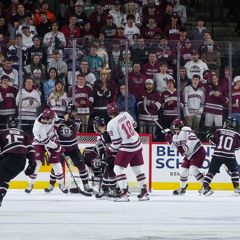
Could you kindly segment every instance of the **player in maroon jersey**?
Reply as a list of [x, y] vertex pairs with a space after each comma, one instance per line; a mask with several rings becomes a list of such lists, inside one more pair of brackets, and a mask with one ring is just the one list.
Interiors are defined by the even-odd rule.
[[231, 178], [234, 189], [234, 193], [238, 196], [240, 196], [239, 183], [239, 168], [236, 160], [235, 151], [240, 149], [240, 134], [235, 131], [237, 124], [236, 119], [230, 117], [224, 122], [225, 128], [218, 129], [210, 138], [209, 141], [211, 144], [216, 146], [211, 161], [208, 172], [204, 178], [203, 186], [202, 190], [202, 194], [206, 196], [214, 194], [209, 185], [216, 173], [219, 173], [219, 170], [222, 164], [225, 164], [228, 169], [231, 173]]
[[9, 117], [7, 124], [7, 129], [0, 131], [0, 145], [1, 149], [0, 160], [0, 207], [4, 197], [6, 194], [9, 187], [9, 182], [14, 178], [21, 172], [23, 171], [26, 163], [26, 157], [29, 160], [29, 164], [25, 172], [26, 175], [31, 175], [34, 171], [36, 166], [35, 161], [35, 151], [31, 143], [30, 136], [26, 133], [18, 128], [18, 120], [13, 117]]

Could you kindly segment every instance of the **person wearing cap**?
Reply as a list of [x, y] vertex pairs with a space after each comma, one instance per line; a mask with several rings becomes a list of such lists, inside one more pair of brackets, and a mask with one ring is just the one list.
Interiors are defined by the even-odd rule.
[[[19, 91], [16, 97], [16, 104], [19, 108], [21, 113], [22, 125], [22, 130], [28, 133], [31, 138], [32, 139], [33, 139], [33, 135], [32, 130], [34, 122], [38, 116], [37, 111], [37, 110], [41, 105], [40, 93], [33, 87], [33, 79], [30, 77], [26, 77], [22, 91]], [[21, 103], [20, 101], [21, 98]]]
[[47, 19], [48, 19], [52, 22], [56, 21], [56, 19], [53, 13], [51, 11], [50, 13], [48, 1], [46, 0], [45, 0], [41, 3], [40, 7], [41, 5], [41, 11], [37, 12], [34, 17], [34, 25], [36, 26], [41, 23], [41, 21], [39, 13], [40, 12], [42, 11], [46, 13], [47, 17]]
[[148, 18], [148, 22], [146, 26], [141, 28], [141, 36], [142, 36], [146, 39], [153, 39], [154, 33], [156, 32], [160, 32], [162, 36], [162, 33], [163, 35], [162, 29], [158, 27], [155, 20], [155, 16], [154, 15], [150, 15]]
[[203, 73], [205, 70], [209, 70], [209, 69], [206, 63], [205, 63], [200, 59], [199, 58], [199, 52], [197, 50], [193, 50], [192, 53], [192, 60], [186, 63], [184, 66], [186, 68], [188, 77], [191, 78], [192, 78], [194, 74], [198, 74], [202, 80], [203, 77]]
[[123, 16], [124, 16], [122, 12], [121, 11], [121, 2], [118, 0], [116, 0], [114, 3], [114, 7], [113, 9], [109, 11], [109, 15], [110, 13], [113, 17], [113, 23], [118, 27], [122, 24], [123, 20]]
[[178, 13], [178, 15], [180, 18], [182, 25], [184, 25], [187, 20], [187, 14], [186, 7], [184, 5], [180, 4], [180, 0], [173, 0], [172, 2], [174, 6], [173, 11]]
[[46, 33], [51, 32], [52, 28], [52, 24], [50, 20], [47, 18], [47, 14], [45, 12], [41, 11], [40, 10], [39, 14], [41, 22], [36, 26], [37, 32], [39, 37], [43, 38], [44, 37]]
[[91, 0], [86, 0], [85, 2], [84, 0], [83, 6], [84, 12], [87, 18], [89, 19], [89, 18], [91, 14], [92, 13], [97, 10], [97, 4], [93, 3], [95, 2]]
[[[156, 133], [157, 129], [158, 128], [156, 124], [153, 120], [157, 121], [159, 120], [158, 115], [162, 103], [161, 98], [158, 92], [157, 93], [154, 87], [154, 83], [152, 79], [147, 79], [145, 82], [144, 87], [144, 91], [142, 97], [142, 98], [137, 101], [137, 106], [139, 114], [138, 118], [139, 132], [142, 133], [149, 133], [153, 136], [153, 141], [157, 141], [157, 137]], [[146, 103], [146, 107], [148, 111], [151, 115], [153, 117], [150, 117], [148, 113], [144, 110], [144, 97], [148, 98], [147, 99]]]
[[[88, 20], [88, 19], [85, 14], [83, 9], [83, 5], [82, 1], [77, 1], [75, 5], [74, 12], [75, 17], [76, 15], [76, 19], [75, 26], [76, 26], [80, 28], [82, 31], [83, 25], [83, 23]], [[70, 22], [69, 20], [69, 24], [70, 26]]]
[[186, 42], [185, 43], [184, 45], [181, 49], [180, 52], [181, 60], [181, 64], [184, 65], [188, 62], [192, 60], [192, 51], [193, 53], [192, 41], [188, 39], [184, 41]]
[[238, 131], [240, 134], [240, 77], [238, 74], [233, 80], [234, 84], [232, 88], [232, 118], [233, 118], [237, 119], [238, 125]]
[[107, 11], [104, 11], [104, 3], [99, 1], [97, 4], [97, 11], [94, 12], [90, 15], [89, 20], [91, 24], [92, 28], [92, 32], [93, 32], [95, 38], [98, 38], [99, 36], [100, 30], [102, 26], [106, 23], [108, 15]]
[[115, 37], [117, 32], [117, 28], [116, 24], [113, 23], [113, 16], [110, 14], [108, 14], [107, 18], [106, 23], [105, 25], [101, 27], [100, 32], [104, 34], [106, 38], [107, 38], [111, 39]]
[[36, 89], [39, 93], [41, 97], [41, 103], [44, 103], [44, 96], [43, 85], [45, 78], [46, 80], [45, 76], [45, 74], [43, 78], [42, 75], [41, 70], [36, 68], [33, 72], [33, 83], [34, 89]]
[[58, 117], [59, 117], [63, 118], [65, 114], [65, 110], [69, 100], [68, 99], [67, 94], [65, 91], [63, 83], [61, 80], [57, 80], [55, 83], [55, 87], [53, 91], [50, 94], [47, 100], [47, 106], [53, 110], [54, 110]]
[[[173, 13], [171, 16], [171, 22], [166, 25], [164, 29], [164, 36], [165, 36], [169, 39], [167, 40], [171, 40], [175, 41], [180, 39], [180, 30], [182, 26], [178, 22], [178, 13], [174, 12]], [[177, 42], [173, 42], [174, 45], [177, 45]]]
[[219, 69], [221, 65], [221, 59], [220, 52], [215, 49], [214, 50], [213, 44], [214, 46], [214, 41], [211, 39], [206, 42], [207, 46], [207, 48], [204, 48], [201, 54], [201, 60], [206, 63], [210, 71], [215, 72], [218, 76], [219, 74]]
[[149, 60], [148, 63], [144, 64], [142, 68], [142, 72], [147, 76], [147, 78], [153, 79], [154, 74], [156, 74], [160, 72], [160, 65], [158, 61], [157, 60], [157, 56], [155, 52], [149, 52], [148, 59]]
[[141, 17], [139, 12], [136, 10], [138, 10], [135, 5], [135, 2], [131, 0], [127, 4], [126, 14], [124, 14], [123, 21], [122, 23], [124, 24], [128, 24], [128, 16], [131, 16], [131, 20], [132, 19], [135, 21], [133, 22], [139, 29], [142, 25], [142, 17]]
[[204, 89], [200, 86], [200, 76], [196, 74], [194, 74], [191, 80], [192, 84], [185, 87], [183, 91], [184, 105], [183, 113], [184, 111], [185, 122], [186, 126], [191, 127], [191, 129], [195, 131], [195, 134], [199, 134], [200, 123], [202, 115], [204, 110], [205, 98], [205, 93]]
[[125, 29], [124, 25], [120, 25], [117, 30], [117, 33], [115, 37], [113, 38], [120, 41], [120, 46], [121, 50], [124, 50], [125, 48], [125, 43], [127, 39], [128, 41], [128, 39], [124, 34]]
[[[149, 16], [154, 16], [155, 22], [156, 22], [156, 26], [160, 27], [158, 26], [162, 25], [159, 23], [161, 23], [162, 15], [161, 11], [158, 11], [154, 3], [150, 2], [146, 5], [147, 6], [143, 8], [143, 16], [142, 27], [145, 27], [148, 23]], [[144, 13], [145, 8], [147, 8], [146, 13]]]
[[10, 81], [10, 77], [6, 75], [1, 75], [0, 81], [1, 79], [0, 88], [0, 129], [5, 129], [6, 127], [7, 120], [8, 120], [10, 116], [15, 116], [16, 114], [16, 102], [15, 102], [18, 91], [15, 87], [9, 85]]
[[37, 35], [37, 31], [35, 26], [33, 24], [32, 18], [32, 14], [28, 12], [24, 14], [24, 22], [19, 25], [18, 26], [18, 30], [15, 32], [18, 33], [22, 34], [22, 30], [23, 26], [28, 26], [29, 28], [30, 33], [34, 34], [32, 35]]

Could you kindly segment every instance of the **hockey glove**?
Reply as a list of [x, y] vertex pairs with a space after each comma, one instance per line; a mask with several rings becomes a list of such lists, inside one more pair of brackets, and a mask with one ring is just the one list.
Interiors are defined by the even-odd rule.
[[72, 119], [67, 119], [69, 120], [65, 121], [66, 126], [70, 128], [71, 129], [75, 128], [74, 127], [74, 120]]
[[173, 138], [173, 134], [170, 132], [166, 134], [165, 137], [165, 141], [170, 144], [172, 143]]
[[179, 153], [183, 155], [185, 151], [184, 150], [182, 146], [179, 146], [177, 150]]
[[25, 171], [25, 175], [29, 176], [33, 174], [35, 170], [36, 166], [36, 163], [31, 163], [30, 165], [30, 162]]

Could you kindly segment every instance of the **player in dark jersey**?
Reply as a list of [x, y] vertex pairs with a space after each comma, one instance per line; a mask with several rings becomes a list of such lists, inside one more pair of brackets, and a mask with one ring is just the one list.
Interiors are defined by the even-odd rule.
[[234, 189], [234, 193], [240, 197], [239, 182], [239, 171], [238, 166], [235, 155], [236, 150], [240, 149], [240, 134], [234, 131], [237, 125], [236, 119], [229, 117], [224, 124], [224, 128], [219, 129], [210, 137], [209, 141], [211, 144], [216, 146], [214, 151], [208, 172], [204, 178], [203, 187], [201, 193], [206, 196], [210, 196], [213, 192], [209, 185], [216, 173], [219, 173], [219, 170], [222, 164], [225, 164], [231, 173], [231, 178], [233, 185]]
[[[75, 118], [77, 109], [75, 105], [71, 104], [69, 104], [66, 108], [66, 113], [64, 117], [64, 120], [60, 120], [60, 124], [58, 128], [57, 127], [57, 131], [59, 138], [60, 145], [64, 148], [64, 152], [65, 156], [69, 156], [74, 164], [74, 166], [78, 168], [79, 170], [80, 177], [82, 181], [84, 187], [84, 191], [89, 194], [85, 196], [91, 196], [93, 191], [90, 187], [88, 183], [88, 174], [83, 157], [78, 147], [78, 142], [76, 136], [80, 127], [81, 122], [79, 119]], [[54, 173], [54, 170], [52, 169], [50, 177], [50, 184], [45, 190], [45, 192], [51, 192], [53, 189], [56, 182], [56, 177]]]
[[0, 207], [4, 197], [6, 194], [9, 187], [9, 182], [14, 178], [21, 172], [23, 171], [26, 163], [26, 157], [29, 161], [29, 165], [25, 171], [25, 174], [29, 176], [34, 172], [36, 166], [35, 161], [35, 151], [32, 145], [29, 135], [23, 131], [18, 128], [18, 120], [13, 117], [9, 117], [7, 124], [7, 129], [0, 131], [0, 145], [1, 149], [0, 160]]

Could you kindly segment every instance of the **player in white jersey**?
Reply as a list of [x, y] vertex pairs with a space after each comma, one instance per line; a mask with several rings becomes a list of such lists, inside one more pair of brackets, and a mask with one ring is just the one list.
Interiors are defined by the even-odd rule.
[[133, 129], [136, 127], [136, 123], [129, 113], [125, 112], [119, 112], [116, 103], [108, 104], [107, 108], [109, 115], [112, 119], [110, 121], [107, 126], [107, 131], [111, 139], [111, 144], [106, 151], [106, 155], [111, 155], [117, 152], [117, 154], [114, 163], [114, 171], [117, 177], [117, 179], [120, 190], [116, 195], [114, 201], [129, 201], [129, 195], [127, 181], [127, 177], [125, 171], [129, 163], [132, 168], [132, 170], [136, 176], [141, 188], [141, 193], [137, 197], [141, 200], [149, 200], [149, 194], [146, 185], [146, 178], [145, 174], [141, 169], [141, 165], [144, 164], [142, 152], [142, 145], [138, 133]]
[[181, 188], [173, 191], [173, 195], [181, 195], [185, 194], [188, 184], [187, 184], [189, 173], [194, 176], [199, 183], [203, 186], [203, 181], [204, 177], [202, 173], [198, 170], [203, 167], [202, 166], [206, 156], [206, 152], [202, 145], [201, 141], [199, 140], [190, 127], [185, 127], [183, 123], [180, 119], [175, 119], [171, 125], [171, 129], [174, 133], [174, 136], [170, 130], [165, 137], [166, 142], [168, 142], [173, 149], [177, 149], [178, 152], [184, 155], [183, 163], [181, 167], [180, 176], [180, 184]]
[[48, 158], [49, 163], [51, 163], [55, 173], [57, 180], [59, 184], [59, 187], [63, 193], [68, 193], [68, 191], [64, 185], [64, 177], [61, 163], [60, 162], [60, 156], [63, 150], [59, 142], [57, 133], [55, 129], [55, 125], [58, 120], [58, 118], [56, 114], [53, 110], [49, 109], [45, 109], [34, 122], [33, 131], [34, 136], [33, 145], [36, 152], [36, 166], [35, 170], [33, 174], [29, 176], [29, 183], [28, 188], [24, 191], [29, 194], [32, 190], [39, 170], [41, 166], [41, 162], [43, 161], [45, 153], [47, 152]]

